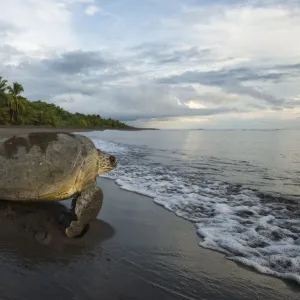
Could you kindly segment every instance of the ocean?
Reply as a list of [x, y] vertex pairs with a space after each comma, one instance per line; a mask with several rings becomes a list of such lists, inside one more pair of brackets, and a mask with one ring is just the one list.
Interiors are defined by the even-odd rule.
[[224, 253], [226, 258], [243, 264], [253, 268], [259, 272], [295, 281], [300, 284], [300, 155], [300, 132], [296, 130], [201, 130], [115, 131], [108, 130], [101, 132], [96, 131], [81, 134], [90, 137], [98, 148], [117, 156], [119, 163], [118, 169], [102, 176], [114, 180], [122, 189], [149, 196], [160, 206], [195, 224], [195, 231], [200, 237], [199, 246]]

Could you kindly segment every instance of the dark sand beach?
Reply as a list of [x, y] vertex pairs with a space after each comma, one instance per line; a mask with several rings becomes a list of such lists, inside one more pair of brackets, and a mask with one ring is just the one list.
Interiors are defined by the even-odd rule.
[[[92, 223], [87, 234], [79, 239], [68, 239], [64, 234], [64, 228], [71, 217], [69, 211], [70, 201], [55, 203], [14, 204], [3, 202], [0, 206], [0, 241], [1, 245], [0, 262], [1, 277], [0, 282], [0, 299], [160, 299], [295, 299], [299, 299], [300, 289], [296, 284], [269, 276], [262, 275], [226, 259], [222, 254], [199, 247], [198, 243], [200, 239], [196, 234], [194, 225], [153, 203], [151, 198], [122, 190], [112, 181], [101, 178], [97, 181], [104, 193], [104, 201], [102, 210], [97, 220]], [[2, 137], [21, 132], [19, 129], [1, 130]]]
[[0, 138], [4, 138], [9, 137], [13, 135], [18, 135], [25, 134], [31, 132], [57, 132], [55, 131], [64, 132], [68, 132], [70, 133], [78, 131], [79, 132], [84, 132], [91, 131], [90, 129], [69, 127], [65, 128], [55, 128], [49, 127], [29, 126], [0, 126]]

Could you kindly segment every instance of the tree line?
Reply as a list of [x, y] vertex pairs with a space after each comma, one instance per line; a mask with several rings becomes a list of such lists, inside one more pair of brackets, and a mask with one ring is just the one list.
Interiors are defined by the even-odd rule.
[[134, 129], [134, 127], [129, 126], [117, 120], [103, 118], [98, 114], [93, 114], [71, 113], [54, 104], [47, 103], [42, 101], [30, 101], [21, 95], [24, 91], [23, 85], [15, 81], [10, 87], [7, 80], [0, 76], [0, 125], [30, 125], [41, 126], [64, 127], [70, 127], [72, 126], [77, 127], [100, 128], [111, 128]]

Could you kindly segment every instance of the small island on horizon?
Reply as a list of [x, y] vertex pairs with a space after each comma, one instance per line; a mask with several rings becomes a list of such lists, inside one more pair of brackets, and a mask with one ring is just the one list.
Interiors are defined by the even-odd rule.
[[18, 82], [14, 82], [10, 87], [7, 80], [0, 76], [0, 126], [31, 126], [61, 128], [70, 128], [97, 129], [101, 130], [108, 129], [135, 130], [141, 130], [144, 128], [137, 128], [116, 120], [109, 118], [107, 119], [103, 118], [98, 114], [83, 114], [78, 112], [74, 113], [69, 112], [54, 104], [48, 103], [40, 100], [36, 101], [31, 101], [21, 95], [24, 91], [24, 87]]

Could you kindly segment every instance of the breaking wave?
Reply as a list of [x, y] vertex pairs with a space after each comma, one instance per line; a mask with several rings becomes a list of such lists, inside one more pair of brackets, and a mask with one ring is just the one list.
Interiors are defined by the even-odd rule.
[[[159, 151], [140, 146], [134, 146], [105, 141], [93, 138], [95, 145], [102, 150], [117, 155], [120, 164], [117, 169], [102, 176], [114, 180], [123, 189], [152, 197], [156, 203], [173, 212], [178, 216], [187, 219], [195, 224], [197, 232], [202, 238], [200, 246], [224, 253], [228, 259], [253, 267], [259, 272], [293, 280], [300, 284], [300, 205], [295, 199], [286, 198], [280, 195], [263, 193], [250, 189], [245, 186], [226, 183], [203, 176], [200, 170], [189, 169], [184, 162], [175, 164], [163, 164], [161, 160], [162, 154], [165, 158], [172, 153], [160, 153]], [[206, 167], [205, 173], [213, 173], [218, 171], [218, 163]], [[238, 168], [238, 164], [231, 162]]]

